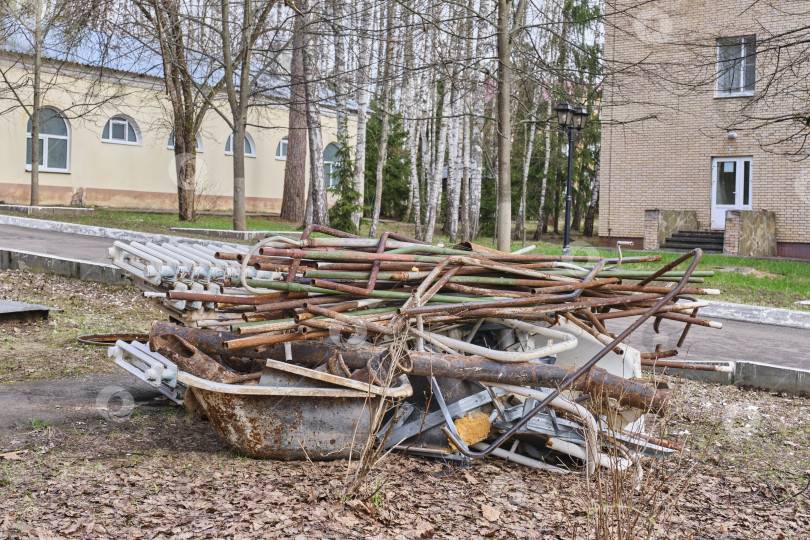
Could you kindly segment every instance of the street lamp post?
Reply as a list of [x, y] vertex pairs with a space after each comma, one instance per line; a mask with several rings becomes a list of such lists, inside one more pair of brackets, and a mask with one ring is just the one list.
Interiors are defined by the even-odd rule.
[[557, 106], [558, 123], [568, 135], [568, 169], [566, 193], [565, 223], [564, 232], [564, 243], [562, 252], [565, 256], [570, 255], [570, 227], [572, 196], [572, 187], [574, 136], [584, 128], [588, 114], [587, 110], [580, 104], [576, 107], [572, 107], [566, 100]]

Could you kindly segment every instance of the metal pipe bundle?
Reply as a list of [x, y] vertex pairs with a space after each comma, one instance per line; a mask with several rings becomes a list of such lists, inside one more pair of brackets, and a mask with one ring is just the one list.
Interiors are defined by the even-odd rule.
[[[150, 342], [156, 353], [156, 343], [179, 338], [216, 364], [241, 373], [267, 370], [262, 361], [273, 360], [275, 369], [287, 364], [325, 375], [306, 375], [335, 384], [366, 384], [378, 388], [403, 375], [428, 389], [431, 398], [413, 395], [408, 404], [425, 415], [438, 406], [442, 413], [434, 427], [443, 431], [437, 447], [416, 446], [416, 453], [454, 455], [462, 459], [491, 453], [508, 440], [521, 441], [526, 435], [555, 438], [561, 434], [554, 410], [566, 415], [574, 408], [560, 405], [586, 398], [597, 415], [613, 404], [636, 411], [606, 423], [612, 435], [593, 433], [591, 446], [576, 438], [546, 447], [563, 448], [582, 443], [583, 449], [568, 453], [592, 464], [601, 462], [596, 454], [624, 430], [638, 429], [643, 413], [664, 411], [669, 392], [640, 378], [641, 364], [676, 355], [676, 350], [639, 351], [627, 345], [628, 336], [649, 318], [657, 332], [661, 319], [683, 323], [681, 346], [691, 325], [720, 326], [697, 315], [704, 304], [693, 296], [717, 294], [715, 290], [691, 286], [712, 273], [694, 271], [701, 254], [699, 249], [661, 267], [650, 269], [658, 256], [606, 258], [503, 253], [473, 245], [435, 246], [388, 232], [378, 240], [361, 238], [321, 226], [309, 226], [299, 238], [270, 237], [251, 247], [183, 245], [116, 244], [111, 252], [115, 263], [131, 274], [145, 291], [165, 293], [160, 306], [184, 326], [155, 322]], [[617, 336], [606, 331], [603, 320], [628, 318], [629, 327]], [[412, 435], [407, 422], [391, 420], [387, 435]], [[464, 423], [474, 415], [484, 436], [471, 436], [464, 431]], [[527, 388], [525, 392], [497, 395], [489, 384]], [[580, 417], [566, 420], [588, 431], [591, 424]], [[486, 388], [488, 399], [469, 399]], [[548, 396], [539, 404], [527, 394]], [[460, 394], [454, 390], [458, 384], [466, 385]], [[316, 232], [328, 237], [309, 237]]]

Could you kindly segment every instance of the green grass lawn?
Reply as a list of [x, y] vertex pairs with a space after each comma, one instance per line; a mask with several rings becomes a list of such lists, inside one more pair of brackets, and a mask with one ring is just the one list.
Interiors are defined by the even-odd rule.
[[[710, 254], [705, 254], [697, 270], [713, 270], [719, 266], [753, 267], [755, 272], [745, 275], [734, 272], [716, 272], [714, 277], [706, 280], [705, 287], [721, 289], [721, 296], [712, 298], [726, 301], [761, 305], [800, 310], [810, 310], [810, 307], [794, 304], [801, 300], [810, 300], [810, 263], [775, 259], [752, 259]], [[220, 229], [232, 229], [232, 218], [226, 215], [200, 215], [196, 222], [181, 222], [176, 214], [139, 212], [105, 209], [97, 209], [93, 214], [77, 216], [43, 216], [43, 218], [105, 227], [111, 227], [155, 233], [195, 236], [170, 230], [174, 227]], [[593, 247], [598, 243], [598, 237], [587, 238], [574, 231], [572, 235], [572, 255], [601, 255], [614, 258], [617, 251]], [[541, 241], [532, 241], [531, 237], [536, 227], [536, 222], [527, 222], [527, 245], [536, 245], [535, 252], [561, 255], [562, 234], [546, 234]], [[252, 217], [247, 220], [248, 230], [300, 230], [300, 226], [294, 223], [263, 217]], [[412, 224], [386, 221], [380, 224], [378, 234], [386, 230], [412, 236], [416, 233]], [[626, 255], [660, 255], [664, 263], [679, 257], [680, 253], [631, 251], [625, 250]], [[490, 247], [494, 247], [492, 235], [478, 237], [475, 242]], [[438, 226], [433, 241], [447, 243], [449, 239]], [[638, 269], [656, 268], [662, 263], [633, 264]], [[362, 226], [361, 234], [368, 235], [369, 224], [366, 220]], [[524, 244], [519, 241], [513, 241], [512, 250], [520, 249]]]
[[[141, 212], [97, 208], [93, 213], [80, 215], [26, 216], [41, 219], [74, 223], [95, 226], [117, 228], [152, 233], [169, 234], [185, 236], [195, 235], [170, 230], [174, 227], [233, 230], [233, 219], [228, 215], [199, 215], [195, 222], [180, 221], [176, 213], [163, 213]], [[267, 219], [262, 217], [248, 217], [246, 227], [250, 230], [295, 230], [299, 227], [294, 223]], [[10, 212], [2, 212], [11, 215], [20, 215]]]

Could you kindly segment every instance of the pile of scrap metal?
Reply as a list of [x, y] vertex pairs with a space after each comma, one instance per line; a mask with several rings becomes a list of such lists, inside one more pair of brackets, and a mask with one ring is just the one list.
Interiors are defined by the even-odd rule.
[[[490, 454], [531, 466], [558, 471], [599, 466], [628, 467], [636, 453], [665, 456], [678, 447], [644, 432], [645, 414], [665, 411], [669, 396], [666, 384], [642, 378], [641, 367], [677, 353], [661, 350], [642, 352], [627, 345], [627, 337], [648, 319], [678, 321], [684, 325], [679, 347], [691, 325], [720, 326], [697, 316], [704, 303], [694, 297], [717, 292], [695, 286], [711, 273], [694, 271], [702, 254], [698, 249], [654, 270], [627, 270], [627, 265], [660, 261], [659, 256], [605, 258], [548, 256], [534, 253], [504, 253], [468, 243], [448, 248], [385, 232], [378, 241], [319, 226], [309, 226], [299, 238], [268, 237], [252, 247], [121, 243], [111, 249], [111, 258], [178, 323], [155, 322], [148, 343], [118, 341], [109, 351], [117, 363], [173, 398], [204, 413], [227, 444], [249, 456], [282, 459], [332, 459], [346, 457], [373, 436], [386, 448], [461, 461]], [[603, 321], [626, 316], [631, 323], [619, 335], [608, 332]]]

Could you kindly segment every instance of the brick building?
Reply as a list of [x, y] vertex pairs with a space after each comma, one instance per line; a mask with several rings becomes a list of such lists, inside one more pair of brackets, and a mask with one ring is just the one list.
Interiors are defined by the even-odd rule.
[[810, 21], [810, 3], [800, 0], [758, 1], [752, 0], [661, 0], [650, 3], [621, 0], [608, 3], [605, 28], [605, 88], [602, 109], [603, 118], [599, 223], [600, 246], [613, 246], [617, 240], [630, 240], [651, 250], [666, 242], [676, 243], [679, 231], [697, 231], [709, 238], [714, 230], [727, 253], [746, 255], [777, 255], [810, 259], [810, 168], [807, 113], [810, 100], [810, 59], [806, 31], [796, 32]]

